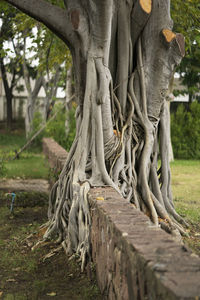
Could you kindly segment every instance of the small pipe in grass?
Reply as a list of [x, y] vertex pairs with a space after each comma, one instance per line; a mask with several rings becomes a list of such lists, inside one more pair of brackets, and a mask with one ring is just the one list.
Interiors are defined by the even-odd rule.
[[6, 194], [7, 195], [5, 196], [10, 195], [12, 196], [11, 200], [10, 211], [11, 215], [14, 211], [14, 204], [16, 196], [16, 195], [13, 191], [12, 193], [10, 192]]

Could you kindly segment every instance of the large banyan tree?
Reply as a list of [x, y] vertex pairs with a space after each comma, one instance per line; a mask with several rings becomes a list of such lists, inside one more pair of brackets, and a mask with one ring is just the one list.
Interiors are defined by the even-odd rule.
[[172, 233], [185, 232], [181, 224], [185, 221], [175, 212], [171, 191], [169, 157], [170, 120], [167, 99], [168, 84], [175, 67], [184, 55], [184, 39], [182, 35], [172, 32], [173, 23], [170, 17], [170, 0], [64, 0], [64, 8], [59, 7], [44, 0], [8, 0], [6, 1], [44, 24], [66, 43], [72, 53], [75, 81], [76, 99], [78, 104], [76, 114], [76, 136], [62, 171], [51, 192], [49, 210], [49, 226], [44, 238], [48, 237], [57, 232], [62, 243], [67, 252], [72, 253], [76, 252], [82, 257], [82, 267], [90, 253], [90, 217], [87, 196], [90, 187], [97, 186], [111, 186], [124, 197], [124, 201], [130, 201], [138, 209], [149, 215], [153, 223]]

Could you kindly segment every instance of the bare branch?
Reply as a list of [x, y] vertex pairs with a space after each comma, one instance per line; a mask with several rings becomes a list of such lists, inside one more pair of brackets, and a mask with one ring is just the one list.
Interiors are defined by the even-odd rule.
[[30, 96], [32, 92], [31, 88], [30, 79], [30, 78], [27, 65], [26, 62], [25, 54], [26, 48], [26, 39], [24, 39], [23, 55], [23, 71], [24, 79], [27, 91], [29, 95]]

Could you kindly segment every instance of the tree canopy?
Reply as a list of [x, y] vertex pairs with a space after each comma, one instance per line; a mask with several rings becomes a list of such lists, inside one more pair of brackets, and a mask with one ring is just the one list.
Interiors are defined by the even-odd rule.
[[191, 101], [194, 94], [198, 92], [200, 88], [200, 4], [198, 0], [184, 1], [176, 0], [172, 0], [171, 5], [171, 9], [172, 15], [174, 22], [174, 30], [183, 34], [185, 38], [186, 50], [186, 54], [177, 70], [182, 78], [182, 82], [185, 86], [185, 92], [189, 94]]
[[[7, 119], [11, 125], [12, 111], [12, 96], [14, 88], [19, 90], [26, 89], [29, 95], [28, 100], [29, 103], [26, 115], [26, 130], [27, 136], [30, 134], [34, 115], [34, 104], [30, 104], [31, 99], [35, 99], [40, 88], [43, 84], [46, 95], [45, 102], [46, 111], [49, 111], [50, 104], [55, 96], [58, 86], [62, 86], [64, 88], [66, 84], [66, 70], [71, 66], [71, 56], [69, 51], [65, 44], [45, 26], [16, 9], [5, 2], [1, 2], [1, 15], [0, 17], [2, 22], [1, 31], [1, 63], [5, 89], [8, 100], [7, 103], [7, 109], [8, 115]], [[40, 87], [33, 90], [32, 96], [30, 90], [30, 78], [34, 78], [36, 81], [36, 87]], [[20, 76], [24, 76], [26, 85], [24, 87], [17, 85], [18, 80]], [[10, 73], [13, 78], [10, 83], [8, 79], [8, 73]], [[56, 88], [52, 85], [56, 82]], [[59, 77], [58, 74], [58, 68], [59, 70]], [[32, 112], [30, 117], [30, 111]]]

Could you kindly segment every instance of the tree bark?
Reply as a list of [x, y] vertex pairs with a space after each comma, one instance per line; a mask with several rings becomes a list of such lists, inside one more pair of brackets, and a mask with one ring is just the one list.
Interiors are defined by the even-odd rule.
[[[149, 215], [153, 223], [166, 229], [173, 234], [184, 233], [184, 228], [179, 224], [185, 221], [175, 212], [170, 185], [171, 176], [168, 156], [169, 128], [169, 119], [167, 114], [165, 98], [170, 78], [176, 65], [180, 62], [184, 54], [184, 37], [172, 32], [172, 21], [170, 17], [170, 0], [101, 0], [65, 0], [66, 10], [65, 14], [67, 24], [70, 24], [65, 42], [70, 45], [73, 59], [76, 95], [78, 105], [76, 115], [77, 125], [76, 136], [64, 167], [57, 182], [53, 188], [50, 197], [49, 214], [49, 227], [44, 238], [51, 236], [54, 232], [58, 232], [60, 241], [68, 253], [77, 252], [82, 258], [82, 269], [90, 255], [90, 217], [87, 199], [87, 194], [90, 187], [108, 185], [115, 189], [138, 209]], [[21, 9], [26, 2], [26, 12], [34, 17], [37, 13], [36, 7], [31, 14], [26, 1], [8, 0]], [[48, 26], [52, 26], [46, 20], [44, 10], [38, 18]], [[160, 152], [161, 158], [161, 167], [158, 171], [158, 156]], [[55, 25], [53, 31], [59, 30], [59, 26]], [[40, 0], [38, 5], [44, 5], [44, 1]], [[55, 9], [49, 6], [51, 12]]]

